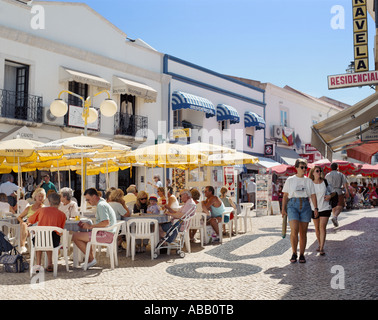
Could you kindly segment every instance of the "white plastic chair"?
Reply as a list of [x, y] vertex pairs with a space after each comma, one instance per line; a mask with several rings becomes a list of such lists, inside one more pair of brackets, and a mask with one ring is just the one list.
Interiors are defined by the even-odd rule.
[[[230, 239], [232, 238], [233, 222], [233, 220], [234, 218], [231, 219], [231, 212], [235, 211], [237, 210], [232, 207], [225, 207], [225, 210], [222, 214], [222, 218], [221, 222], [218, 223], [219, 233], [219, 240], [221, 244], [223, 240], [223, 224], [227, 225], [228, 227]], [[230, 215], [229, 221], [227, 222], [225, 222], [225, 215], [228, 214]], [[235, 218], [235, 214], [234, 212], [234, 216]]]
[[20, 214], [23, 212], [26, 207], [27, 205], [28, 207], [29, 203], [27, 200], [22, 199], [21, 198], [17, 204], [17, 213]]
[[[91, 232], [91, 241], [87, 243], [86, 248], [85, 260], [84, 265], [84, 270], [87, 270], [89, 255], [91, 247], [93, 245], [93, 254], [95, 258], [96, 248], [98, 246], [104, 246], [107, 248], [109, 257], [110, 257], [111, 269], [114, 269], [114, 265], [118, 266], [117, 243], [118, 234], [121, 227], [124, 221], [120, 221], [114, 224], [114, 225], [102, 228], [93, 228]], [[113, 232], [115, 229], [112, 242], [108, 243], [98, 242], [96, 238], [98, 232], [100, 231]]]
[[200, 232], [201, 246], [204, 247], [204, 241], [206, 233], [206, 221], [207, 215], [204, 213], [200, 212], [196, 212], [194, 216], [191, 218], [188, 230], [190, 231], [185, 233], [185, 241], [187, 249], [190, 254], [191, 251], [189, 234], [191, 229], [192, 230], [199, 230]]
[[254, 203], [240, 203], [241, 208], [242, 206], [241, 214], [237, 216], [237, 219], [242, 219], [242, 220], [244, 224], [244, 232], [246, 233], [248, 229], [248, 220], [249, 220], [251, 228], [252, 231], [252, 211], [254, 207]]
[[14, 224], [4, 221], [0, 221], [0, 229], [12, 244], [13, 246], [17, 246], [17, 249], [21, 248], [20, 247], [20, 225], [18, 224]]
[[[52, 251], [53, 269], [53, 274], [55, 278], [57, 276], [58, 260], [59, 250], [62, 249], [65, 260], [66, 270], [69, 271], [67, 249], [68, 245], [67, 238], [67, 230], [60, 228], [52, 226], [34, 226], [28, 228], [30, 235], [30, 243], [31, 247], [30, 254], [30, 276], [32, 276], [35, 256], [35, 251]], [[60, 245], [54, 248], [53, 243], [52, 232], [56, 231], [62, 235]], [[47, 260], [45, 256], [45, 267], [47, 267]], [[32, 239], [34, 235], [34, 244]]]
[[[127, 246], [126, 257], [128, 257], [130, 253], [131, 248], [131, 252], [132, 260], [134, 260], [135, 254], [135, 239], [149, 239], [151, 243], [150, 242], [151, 248], [151, 260], [155, 259], [154, 258], [155, 245], [158, 238], [159, 227], [157, 219], [139, 218], [136, 219], [129, 219], [127, 222], [127, 229], [126, 227], [127, 234]], [[152, 224], [155, 228], [150, 228]]]

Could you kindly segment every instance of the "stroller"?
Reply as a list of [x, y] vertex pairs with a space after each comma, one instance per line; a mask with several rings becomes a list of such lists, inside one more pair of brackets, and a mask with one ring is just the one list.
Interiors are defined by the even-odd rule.
[[[168, 230], [164, 238], [160, 240], [155, 249], [154, 258], [158, 258], [157, 257], [160, 252], [160, 249], [167, 249], [169, 254], [171, 249], [175, 249], [182, 259], [185, 255], [186, 252], [182, 251], [184, 244], [184, 235], [187, 231], [189, 227], [191, 218], [195, 215], [196, 211], [196, 206], [193, 206], [188, 212], [174, 223], [172, 225]], [[176, 236], [170, 244], [167, 240], [176, 232]], [[180, 235], [178, 240], [176, 240], [178, 234]]]

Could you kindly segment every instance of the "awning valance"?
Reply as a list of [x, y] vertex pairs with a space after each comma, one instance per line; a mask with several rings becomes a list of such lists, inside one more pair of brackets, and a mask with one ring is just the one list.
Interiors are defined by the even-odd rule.
[[[370, 122], [378, 116], [378, 91], [358, 103], [340, 112], [313, 126], [312, 131], [311, 145], [315, 147], [322, 155], [327, 157], [332, 162], [332, 153], [335, 152], [347, 149], [357, 140], [362, 132], [360, 126]], [[372, 129], [378, 126], [378, 123], [372, 123], [366, 130]]]
[[239, 123], [240, 121], [240, 117], [236, 109], [231, 106], [223, 104], [218, 104], [217, 107], [217, 114], [216, 112], [217, 117], [217, 121], [221, 121], [230, 120], [231, 125], [232, 124]]
[[110, 82], [100, 77], [86, 73], [74, 70], [64, 67], [60, 67], [59, 70], [59, 81], [62, 82], [74, 81], [98, 87], [109, 90], [111, 86]]
[[289, 149], [277, 146], [275, 150], [276, 154], [277, 155], [281, 157], [281, 158], [286, 164], [291, 165], [295, 165], [296, 160], [299, 158], [301, 158], [297, 152], [292, 149]]
[[265, 120], [260, 116], [255, 113], [250, 111], [246, 111], [244, 115], [244, 119], [245, 127], [256, 127], [256, 131], [257, 130], [265, 129], [266, 123], [265, 125]]
[[197, 96], [187, 93], [180, 91], [175, 91], [172, 95], [172, 110], [189, 109], [206, 113], [206, 118], [212, 117], [216, 115], [215, 107], [213, 103], [207, 99], [202, 97]]
[[147, 102], [156, 102], [157, 96], [157, 91], [150, 87], [142, 83], [114, 76], [113, 79], [113, 94], [128, 94], [136, 96], [142, 98]]

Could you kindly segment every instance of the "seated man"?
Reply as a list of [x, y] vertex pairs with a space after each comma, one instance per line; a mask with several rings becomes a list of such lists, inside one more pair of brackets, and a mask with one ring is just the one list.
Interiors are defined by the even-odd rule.
[[211, 216], [208, 220], [208, 224], [210, 224], [219, 237], [219, 231], [218, 223], [222, 221], [222, 213], [224, 212], [225, 208], [223, 203], [220, 199], [220, 198], [214, 195], [215, 189], [211, 186], [206, 186], [204, 192], [206, 197], [206, 201], [202, 201], [202, 204], [203, 212], [207, 213], [208, 217], [210, 214]]
[[[34, 214], [29, 217], [28, 222], [29, 226], [34, 224], [38, 222], [38, 226], [55, 226], [63, 229], [65, 225], [66, 219], [66, 215], [61, 211], [58, 208], [60, 204], [60, 196], [56, 193], [51, 193], [48, 198], [50, 205], [49, 207], [43, 207], [37, 210]], [[47, 251], [48, 265], [46, 272], [53, 272], [52, 259], [52, 251]], [[54, 247], [58, 247], [60, 243], [60, 234], [56, 233], [54, 230], [52, 234], [53, 244]], [[36, 254], [37, 265], [40, 266], [41, 264], [41, 257], [42, 251], [37, 251]]]
[[[176, 211], [167, 205], [163, 207], [168, 210], [168, 215], [169, 215], [176, 219], [179, 219], [188, 214], [194, 215], [196, 211], [196, 205], [192, 198], [192, 195], [190, 191], [185, 189], [180, 192], [182, 203], [183, 201], [184, 205]], [[160, 236], [162, 239], [166, 234], [166, 233], [178, 220], [162, 224], [159, 226]], [[168, 244], [174, 241], [177, 235], [177, 230], [175, 230], [169, 237], [167, 240]], [[184, 225], [180, 226], [180, 231], [184, 230]]]
[[[91, 225], [87, 223], [83, 223], [80, 227], [84, 229], [102, 228], [114, 225], [117, 222], [115, 213], [112, 207], [104, 200], [106, 199], [101, 198], [99, 192], [94, 188], [89, 188], [84, 192], [85, 200], [92, 206], [97, 206], [96, 213], [96, 224]], [[87, 243], [91, 241], [91, 232], [74, 232], [72, 239], [78, 248], [85, 254], [86, 248]], [[98, 242], [107, 243], [113, 242], [114, 232], [100, 231], [97, 234], [96, 239]], [[97, 262], [93, 255], [92, 247], [89, 254], [88, 265], [88, 269], [96, 264]]]

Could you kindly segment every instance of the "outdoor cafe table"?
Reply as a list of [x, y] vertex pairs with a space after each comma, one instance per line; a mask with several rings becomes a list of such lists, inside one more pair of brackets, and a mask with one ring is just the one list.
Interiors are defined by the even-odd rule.
[[[79, 227], [79, 222], [87, 223], [91, 225], [93, 224], [91, 219], [87, 218], [80, 218], [80, 220], [72, 220], [70, 219], [66, 221], [64, 229], [71, 232], [85, 232], [89, 231], [88, 229], [84, 229]], [[80, 255], [80, 251], [74, 243], [73, 246], [73, 265], [75, 268], [78, 267], [79, 263], [83, 255]]]
[[159, 224], [165, 223], [170, 221], [170, 216], [163, 214], [155, 215], [157, 214], [133, 214], [129, 217], [121, 217], [121, 219], [127, 222], [128, 220], [133, 219], [138, 219], [142, 218], [149, 219], [155, 219], [157, 220]]
[[18, 222], [17, 217], [13, 216], [6, 216], [1, 219], [0, 220], [1, 221], [2, 221], [13, 224], [19, 224], [19, 220]]
[[[160, 225], [161, 224], [162, 224], [170, 221], [171, 217], [169, 215], [163, 214], [155, 215], [157, 214], [133, 214], [129, 217], [121, 217], [121, 219], [125, 221], [125, 225], [129, 219], [156, 219]], [[156, 239], [156, 243], [158, 243], [159, 237], [159, 230], [154, 230]]]

